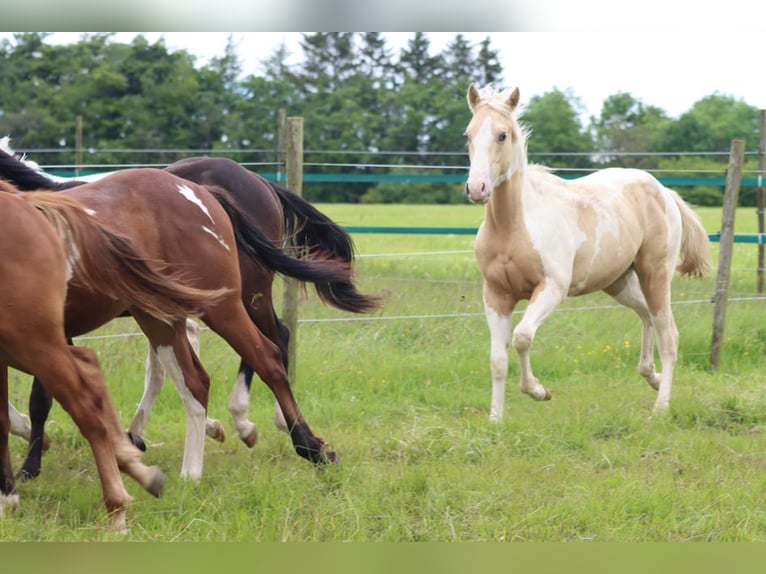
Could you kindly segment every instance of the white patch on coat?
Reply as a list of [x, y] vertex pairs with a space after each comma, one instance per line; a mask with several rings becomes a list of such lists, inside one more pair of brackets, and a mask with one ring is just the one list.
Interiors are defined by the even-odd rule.
[[177, 185], [179, 193], [188, 200], [198, 206], [205, 214], [209, 218], [211, 222], [215, 223], [209, 211], [202, 201], [201, 201], [190, 187], [186, 185]]
[[229, 247], [223, 238], [217, 233], [212, 229], [206, 226], [202, 226], [203, 231], [204, 231], [216, 239], [227, 251], [231, 251]]

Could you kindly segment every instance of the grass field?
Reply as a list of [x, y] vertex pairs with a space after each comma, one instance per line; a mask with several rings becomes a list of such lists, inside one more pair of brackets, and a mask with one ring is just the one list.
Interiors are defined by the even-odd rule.
[[[223, 422], [230, 436], [224, 444], [207, 441], [204, 476], [197, 485], [179, 479], [185, 427], [184, 411], [172, 384], [166, 385], [146, 430], [148, 463], [161, 465], [166, 474], [166, 490], [158, 501], [125, 479], [136, 500], [129, 510], [130, 541], [766, 541], [766, 396], [761, 374], [766, 346], [766, 327], [756, 291], [757, 245], [736, 244], [722, 362], [717, 373], [709, 370], [715, 272], [700, 280], [675, 280], [674, 310], [682, 338], [669, 414], [650, 416], [655, 394], [635, 371], [640, 337], [639, 318], [601, 294], [567, 300], [539, 330], [531, 356], [537, 377], [553, 391], [553, 401], [537, 403], [517, 391], [517, 367], [512, 355], [505, 420], [494, 425], [488, 421], [490, 391], [487, 331], [481, 306], [481, 279], [471, 252], [472, 236], [410, 236], [361, 234], [354, 237], [360, 254], [356, 274], [363, 290], [386, 295], [385, 309], [362, 320], [320, 305], [312, 290], [301, 301], [295, 395], [313, 429], [335, 447], [343, 459], [339, 466], [318, 470], [294, 453], [288, 437], [272, 426], [273, 400], [264, 385], [253, 386], [251, 417], [260, 427], [260, 443], [250, 451], [235, 438], [226, 407], [239, 360], [213, 333], [202, 331], [202, 359], [212, 378], [210, 414]], [[52, 442], [38, 480], [20, 484], [21, 506], [15, 514], [0, 519], [0, 540], [98, 541], [115, 539], [103, 531], [104, 512], [91, 452], [61, 407], [55, 406], [48, 427]], [[130, 319], [120, 319], [82, 342], [97, 350], [115, 403], [126, 426], [141, 395], [145, 342]], [[478, 226], [483, 212], [478, 206], [367, 206], [321, 205], [322, 210], [344, 225]], [[18, 407], [26, 405], [30, 378], [13, 373], [11, 398]], [[754, 209], [738, 211], [736, 232], [755, 232]], [[709, 233], [720, 229], [720, 210], [699, 209]], [[21, 439], [12, 438], [14, 468], [18, 468], [26, 446]]]

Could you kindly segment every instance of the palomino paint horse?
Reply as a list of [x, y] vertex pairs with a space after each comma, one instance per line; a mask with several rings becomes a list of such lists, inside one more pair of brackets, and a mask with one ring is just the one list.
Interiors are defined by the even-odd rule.
[[[99, 218], [133, 241], [145, 253], [175, 270], [182, 270], [189, 285], [203, 289], [227, 289], [227, 296], [201, 314], [202, 320], [231, 346], [247, 364], [252, 366], [272, 391], [283, 412], [296, 452], [314, 463], [335, 462], [338, 457], [311, 430], [300, 411], [290, 388], [279, 348], [265, 337], [250, 319], [242, 301], [238, 249], [271, 268], [302, 280], [341, 284], [349, 281], [351, 271], [346, 263], [323, 259], [294, 260], [264, 238], [245, 214], [239, 210], [229, 195], [219, 188], [200, 186], [162, 170], [150, 169], [134, 169], [118, 172], [95, 182], [61, 192], [82, 202]], [[181, 476], [197, 479], [201, 476], [209, 379], [187, 339], [185, 321], [176, 322], [171, 326], [157, 321], [143, 313], [130, 311], [180, 392], [187, 411], [187, 435]], [[69, 289], [67, 301], [66, 328], [70, 338], [88, 332], [126, 311], [125, 306], [86, 289]], [[246, 424], [247, 412], [232, 410], [236, 427]]]
[[[350, 236], [340, 227], [296, 194], [281, 186], [271, 183], [227, 158], [202, 158], [185, 159], [169, 166], [167, 170], [194, 182], [222, 187], [231, 193], [267, 239], [277, 243], [289, 237], [307, 253], [318, 253], [351, 266], [353, 259], [353, 246]], [[246, 251], [239, 248], [243, 301], [250, 318], [269, 340], [278, 346], [286, 369], [289, 331], [278, 319], [272, 303], [272, 284], [275, 272], [285, 272], [261, 258], [250, 257]], [[10, 180], [21, 189], [28, 190], [40, 187], [62, 190], [82, 185], [82, 180], [56, 180], [32, 168], [34, 162], [23, 162], [14, 157], [6, 140], [0, 140], [0, 176]], [[370, 311], [381, 305], [378, 298], [361, 294], [351, 281], [322, 282], [314, 277], [313, 281], [321, 300], [342, 310], [360, 313]], [[165, 379], [165, 373], [154, 352], [149, 349], [144, 394], [128, 429], [132, 436], [140, 435]], [[239, 436], [249, 447], [257, 442], [256, 426], [245, 418], [253, 370], [242, 360], [229, 410], [240, 413], [234, 417]], [[50, 407], [50, 400], [34, 385], [29, 407], [32, 418], [32, 434], [30, 451], [22, 469], [29, 477], [39, 474], [42, 448], [39, 438]], [[219, 422], [208, 419], [206, 427], [208, 436], [223, 440], [223, 430]], [[279, 405], [275, 409], [275, 423], [287, 431]], [[182, 468], [182, 476], [190, 474]]]
[[68, 345], [65, 337], [64, 310], [68, 288], [83, 289], [82, 280], [91, 292], [100, 292], [105, 299], [122, 301], [125, 308], [170, 324], [217, 301], [226, 291], [205, 291], [184, 287], [165, 272], [161, 273], [122, 236], [111, 231], [74, 199], [62, 194], [17, 194], [11, 186], [0, 181], [0, 210], [3, 220], [0, 230], [0, 390], [0, 508], [18, 504], [8, 445], [9, 417], [8, 394], [8, 366], [33, 374], [69, 413], [92, 448], [102, 487], [109, 528], [120, 532], [126, 529], [126, 505], [132, 500], [120, 477], [120, 469], [136, 480], [150, 493], [159, 496], [163, 483], [162, 473], [155, 467], [148, 467], [141, 462], [141, 452], [127, 439], [107, 393], [95, 354], [88, 349]]
[[[533, 375], [529, 353], [537, 329], [564, 298], [602, 290], [639, 314], [643, 327], [638, 371], [658, 393], [653, 411], [668, 409], [678, 345], [678, 334], [671, 308], [671, 282], [676, 266], [682, 275], [700, 275], [710, 266], [708, 237], [695, 213], [677, 195], [646, 172], [633, 169], [605, 169], [574, 180], [564, 180], [542, 168], [527, 165], [526, 134], [514, 115], [520, 98], [518, 88], [509, 93], [481, 92], [471, 83], [466, 97], [473, 116], [466, 130], [471, 165], [465, 190], [470, 201], [485, 204], [485, 215], [475, 241], [475, 255], [484, 278], [483, 297], [490, 338], [490, 366], [492, 382], [491, 420], [503, 417], [509, 341], [519, 357], [521, 390], [536, 400], [548, 400], [551, 394]], [[510, 338], [510, 314], [519, 300], [529, 300], [527, 308]], [[657, 374], [654, 364], [655, 337], [662, 370]]]

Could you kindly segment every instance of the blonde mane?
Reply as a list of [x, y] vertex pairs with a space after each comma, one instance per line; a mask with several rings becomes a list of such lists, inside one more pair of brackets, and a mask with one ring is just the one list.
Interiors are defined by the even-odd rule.
[[478, 89], [481, 101], [478, 105], [483, 106], [485, 105], [501, 114], [508, 116], [514, 119], [518, 127], [520, 136], [524, 143], [524, 149], [532, 132], [530, 127], [525, 124], [522, 118], [523, 114], [523, 104], [520, 103], [514, 110], [507, 104], [513, 89], [507, 88], [500, 88], [491, 83]]

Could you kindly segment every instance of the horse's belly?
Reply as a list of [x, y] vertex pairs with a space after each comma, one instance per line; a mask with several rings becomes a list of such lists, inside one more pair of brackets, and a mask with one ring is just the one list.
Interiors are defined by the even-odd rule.
[[603, 290], [611, 285], [621, 277], [633, 265], [633, 257], [629, 258], [616, 256], [602, 257], [591, 260], [588, 265], [574, 265], [573, 273], [568, 292], [568, 296], [575, 296], [582, 295]]

